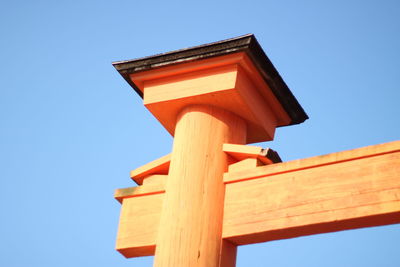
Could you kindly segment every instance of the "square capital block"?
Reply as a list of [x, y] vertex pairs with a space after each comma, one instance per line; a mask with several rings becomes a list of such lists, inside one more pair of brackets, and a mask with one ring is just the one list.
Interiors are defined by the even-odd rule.
[[246, 35], [240, 37], [206, 45], [176, 51], [141, 59], [113, 63], [114, 66], [143, 99], [145, 105], [171, 135], [174, 135], [176, 120], [179, 113], [184, 107], [191, 105], [209, 105], [227, 110], [243, 118], [247, 124], [247, 143], [273, 140], [276, 127], [285, 126], [300, 123], [309, 118], [290, 91], [261, 48], [253, 35]]

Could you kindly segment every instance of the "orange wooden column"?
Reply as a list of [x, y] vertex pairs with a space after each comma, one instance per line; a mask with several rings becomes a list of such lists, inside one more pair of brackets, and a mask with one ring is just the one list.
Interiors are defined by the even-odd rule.
[[[225, 189], [223, 176], [233, 158], [224, 151], [223, 144], [245, 144], [273, 140], [276, 127], [301, 123], [308, 118], [261, 48], [253, 35], [246, 35], [240, 37], [214, 43], [135, 60], [116, 62], [114, 66], [139, 95], [143, 97], [144, 104], [174, 138], [174, 142], [159, 223], [158, 227], [152, 227], [151, 233], [146, 234], [146, 239], [139, 240], [133, 249], [127, 248], [125, 240], [131, 240], [129, 236], [119, 236], [118, 249], [127, 256], [151, 255], [155, 246], [143, 241], [150, 237], [156, 237], [154, 266], [159, 267], [173, 266], [208, 267], [235, 267], [236, 245], [222, 239]], [[120, 227], [122, 233], [130, 233], [130, 210], [123, 210]], [[138, 181], [145, 184], [147, 178], [144, 174]], [[152, 212], [145, 212], [146, 217], [153, 218]]]
[[184, 108], [178, 116], [170, 168], [166, 186], [166, 190], [157, 240], [154, 266], [201, 266], [206, 267], [219, 265], [219, 258], [221, 247], [224, 198], [224, 189], [223, 174], [227, 170], [228, 162], [227, 155], [223, 152], [222, 147], [224, 143], [231, 143], [244, 144], [246, 140], [246, 123], [237, 115], [215, 107], [203, 105], [195, 105]]

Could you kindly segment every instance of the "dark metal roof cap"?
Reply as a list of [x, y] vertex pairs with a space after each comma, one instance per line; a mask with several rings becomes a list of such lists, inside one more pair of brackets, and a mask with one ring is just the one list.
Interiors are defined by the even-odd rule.
[[245, 52], [250, 58], [274, 94], [290, 117], [291, 121], [290, 125], [297, 124], [304, 122], [308, 117], [269, 59], [264, 52], [253, 34], [248, 34], [242, 36], [212, 43], [202, 45], [178, 50], [156, 55], [132, 60], [120, 61], [112, 63], [115, 68], [140, 96], [143, 97], [142, 93], [132, 81], [129, 77], [130, 74], [171, 65], [189, 62], [239, 52]]

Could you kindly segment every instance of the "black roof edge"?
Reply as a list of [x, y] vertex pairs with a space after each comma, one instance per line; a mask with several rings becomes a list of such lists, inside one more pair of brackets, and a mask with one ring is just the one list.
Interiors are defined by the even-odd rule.
[[309, 118], [288, 87], [263, 50], [253, 34], [247, 34], [238, 37], [188, 48], [178, 50], [137, 59], [114, 62], [112, 64], [121, 75], [143, 99], [143, 94], [131, 80], [129, 77], [130, 74], [142, 71], [158, 68], [164, 66], [185, 63], [192, 61], [234, 53], [243, 51], [247, 53], [272, 91], [288, 114], [291, 119], [290, 125], [302, 123]]

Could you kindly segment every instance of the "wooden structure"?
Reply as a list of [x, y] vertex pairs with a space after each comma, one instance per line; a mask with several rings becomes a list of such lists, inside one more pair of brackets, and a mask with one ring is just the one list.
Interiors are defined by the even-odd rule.
[[131, 172], [131, 176], [140, 186], [116, 190], [115, 196], [122, 206], [116, 249], [126, 257], [155, 255], [154, 266], [234, 267], [236, 259], [236, 246], [326, 232], [396, 223], [400, 222], [400, 141], [322, 156], [282, 163], [277, 153], [272, 150], [246, 145], [250, 143], [272, 140], [276, 127], [301, 123], [308, 118], [305, 113], [263, 51], [252, 34], [232, 39], [131, 61], [115, 62], [114, 66], [143, 99], [145, 105], [160, 122], [174, 137], [172, 153], [145, 165]]

